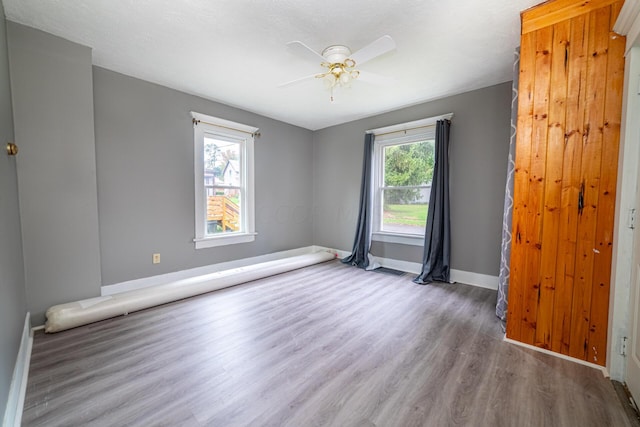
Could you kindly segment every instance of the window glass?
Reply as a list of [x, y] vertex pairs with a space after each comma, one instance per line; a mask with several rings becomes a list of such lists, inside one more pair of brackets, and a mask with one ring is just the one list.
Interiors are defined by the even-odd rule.
[[242, 144], [236, 141], [226, 141], [214, 135], [204, 135], [204, 185], [206, 193], [206, 208], [207, 212], [206, 223], [206, 234], [210, 235], [242, 231], [242, 223], [241, 219], [242, 191], [243, 186], [242, 177], [241, 148]]
[[434, 162], [434, 140], [423, 140], [415, 142], [386, 145], [382, 148], [382, 161], [380, 162], [382, 179], [382, 185], [380, 189], [382, 210], [380, 227], [381, 231], [393, 233], [424, 235]]

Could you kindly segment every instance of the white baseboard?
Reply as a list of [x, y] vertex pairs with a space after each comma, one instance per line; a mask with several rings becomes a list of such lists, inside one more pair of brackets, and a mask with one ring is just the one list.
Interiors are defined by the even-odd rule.
[[406, 261], [380, 257], [374, 256], [375, 260], [383, 267], [406, 272], [417, 275], [421, 273], [422, 269], [422, 265], [420, 263], [410, 262]]
[[[320, 251], [327, 251], [335, 254], [341, 258], [348, 256], [351, 252], [313, 245], [306, 247], [283, 251], [247, 258], [164, 274], [107, 285], [101, 287], [101, 297], [163, 284], [175, 281], [246, 266]], [[451, 281], [496, 290], [498, 286], [498, 277], [483, 274], [451, 269]], [[422, 268], [421, 263], [378, 257], [373, 257], [381, 266], [418, 275]]]
[[101, 296], [105, 296], [117, 294], [124, 292], [163, 284], [226, 270], [247, 266], [263, 262], [272, 261], [315, 252], [315, 246], [309, 246], [300, 248], [272, 253], [258, 256], [204, 266], [170, 273], [132, 280], [110, 285], [101, 286]]
[[[489, 275], [452, 269], [450, 271], [450, 279], [452, 283], [456, 282], [494, 290], [498, 290], [498, 277]], [[375, 260], [382, 266], [388, 268], [406, 272], [418, 275], [422, 270], [422, 264], [414, 262], [378, 257], [374, 256]], [[313, 246], [318, 250], [325, 250], [335, 253], [341, 258], [348, 256], [351, 252], [317, 246]]]
[[452, 269], [450, 271], [450, 279], [454, 282], [467, 284], [488, 289], [497, 290], [498, 288], [499, 279], [498, 276], [494, 276], [478, 273], [464, 271], [460, 270]]
[[554, 352], [546, 349], [535, 346], [517, 341], [507, 338], [505, 334], [503, 339], [505, 342], [523, 347], [532, 350], [539, 352], [562, 359], [590, 367], [601, 371], [604, 377], [609, 378], [609, 374], [606, 367], [601, 366], [590, 362], [575, 358], [559, 353]]
[[4, 427], [20, 427], [21, 421], [27, 384], [33, 338], [30, 327], [30, 314], [28, 311], [26, 315], [21, 341], [14, 369], [2, 425]]

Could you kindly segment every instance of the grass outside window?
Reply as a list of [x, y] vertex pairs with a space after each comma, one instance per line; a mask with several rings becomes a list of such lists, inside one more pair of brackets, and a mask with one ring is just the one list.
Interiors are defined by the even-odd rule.
[[425, 227], [428, 208], [428, 204], [386, 204], [383, 209], [383, 224], [390, 224]]

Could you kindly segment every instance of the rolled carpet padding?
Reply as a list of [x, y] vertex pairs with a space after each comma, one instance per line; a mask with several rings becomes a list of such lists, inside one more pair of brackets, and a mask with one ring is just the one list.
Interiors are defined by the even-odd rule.
[[334, 259], [336, 255], [329, 252], [317, 252], [308, 254], [222, 271], [137, 290], [129, 291], [113, 295], [97, 297], [64, 304], [56, 305], [47, 310], [46, 315], [45, 332], [53, 333], [98, 321], [122, 315], [159, 305], [266, 277], [278, 274]]

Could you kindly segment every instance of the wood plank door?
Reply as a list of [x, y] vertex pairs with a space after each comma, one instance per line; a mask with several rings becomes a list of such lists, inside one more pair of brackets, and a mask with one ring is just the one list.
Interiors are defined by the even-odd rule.
[[614, 212], [616, 194], [618, 150], [621, 120], [625, 38], [611, 31], [624, 1], [608, 0], [583, 1], [557, 0], [545, 3], [522, 13], [523, 31], [521, 42], [519, 97], [514, 186], [513, 234], [511, 258], [511, 276], [507, 320], [507, 337], [515, 340], [605, 366], [606, 356]]

